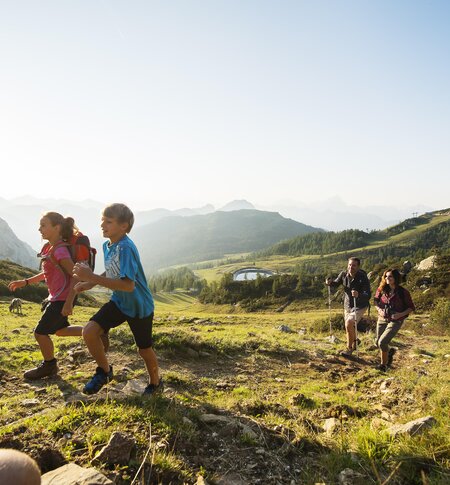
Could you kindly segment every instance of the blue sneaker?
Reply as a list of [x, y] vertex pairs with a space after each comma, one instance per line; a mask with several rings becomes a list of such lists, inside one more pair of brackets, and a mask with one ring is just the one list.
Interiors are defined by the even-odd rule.
[[154, 395], [154, 394], [163, 392], [164, 386], [164, 384], [162, 378], [160, 378], [158, 385], [152, 384], [148, 384], [144, 391], [143, 392], [142, 396], [149, 396]]
[[113, 370], [111, 365], [108, 373], [105, 372], [101, 367], [97, 367], [96, 372], [89, 382], [84, 386], [83, 392], [86, 394], [95, 394], [106, 384], [113, 378]]

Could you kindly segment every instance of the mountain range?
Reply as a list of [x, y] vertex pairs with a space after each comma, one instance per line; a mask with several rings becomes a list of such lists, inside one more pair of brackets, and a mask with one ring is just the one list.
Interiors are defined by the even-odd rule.
[[[216, 211], [213, 205], [209, 204], [196, 208], [184, 208], [173, 210], [160, 208], [135, 212], [135, 224], [131, 236], [135, 239], [142, 254], [144, 265], [150, 270], [172, 265], [196, 261], [220, 258], [228, 254], [257, 251], [286, 239], [308, 233], [321, 231], [320, 227], [342, 231], [340, 225], [347, 221], [346, 228], [362, 227], [365, 231], [379, 227], [388, 227], [390, 217], [397, 223], [407, 211], [422, 212], [423, 206], [402, 209], [398, 208], [376, 206], [364, 208], [345, 204], [341, 199], [334, 197], [322, 202], [305, 206], [284, 204], [279, 206], [277, 212], [271, 211], [268, 207], [256, 206], [245, 200], [237, 200], [229, 202]], [[92, 200], [77, 202], [60, 199], [40, 199], [33, 197], [26, 196], [10, 200], [0, 198], [0, 216], [5, 226], [0, 257], [32, 267], [36, 265], [35, 254], [40, 250], [42, 243], [38, 230], [39, 220], [42, 214], [50, 210], [73, 216], [80, 230], [89, 236], [94, 247], [101, 248], [103, 241], [100, 230], [101, 211], [105, 204]], [[102, 258], [98, 258], [98, 270], [103, 270]], [[26, 241], [19, 252], [21, 241]]]
[[[299, 235], [322, 230], [281, 216], [277, 213], [255, 210], [247, 201], [235, 201], [223, 207], [223, 211], [213, 211], [213, 206], [208, 205], [195, 209], [181, 209], [173, 211], [159, 209], [137, 212], [135, 216], [136, 222], [131, 235], [140, 250], [142, 261], [146, 271], [153, 271], [163, 267], [190, 262], [221, 258], [228, 254], [256, 251], [284, 239]], [[3, 221], [10, 237], [3, 244], [4, 258], [32, 267], [36, 265], [35, 255], [42, 244], [37, 229], [41, 215], [51, 209], [73, 217], [81, 231], [90, 237], [92, 246], [100, 249], [104, 239], [99, 236], [100, 215], [103, 205], [92, 201], [79, 205], [62, 200], [49, 200], [29, 205], [33, 200], [25, 198], [13, 204], [0, 200], [0, 215], [6, 214], [16, 227], [21, 239], [32, 240], [35, 250], [15, 236], [13, 242], [12, 232], [7, 223]], [[97, 271], [103, 271], [102, 258], [98, 258]], [[31, 255], [31, 259], [26, 259], [25, 254]], [[22, 244], [22, 253], [17, 249]], [[245, 209], [233, 210], [240, 207]]]
[[132, 237], [139, 249], [144, 267], [148, 270], [153, 270], [173, 265], [221, 258], [228, 254], [244, 253], [257, 250], [284, 239], [323, 230], [294, 221], [283, 217], [278, 213], [249, 209], [226, 212], [218, 211], [209, 214], [189, 217], [174, 216], [165, 218], [153, 223], [134, 229]]
[[[229, 211], [258, 209], [262, 211], [277, 212], [284, 217], [298, 222], [327, 230], [340, 231], [346, 229], [360, 229], [366, 231], [376, 229], [382, 229], [410, 217], [414, 212], [419, 214], [432, 211], [431, 207], [420, 205], [407, 207], [387, 206], [364, 206], [348, 205], [338, 197], [331, 197], [322, 201], [305, 204], [291, 201], [268, 205], [253, 204], [246, 200], [234, 200], [216, 209], [211, 203], [197, 208], [182, 208], [174, 210], [163, 208], [135, 211], [135, 227], [158, 221], [165, 217], [180, 216], [189, 217], [195, 215], [205, 215], [217, 211]], [[28, 196], [8, 200], [0, 197], [0, 216], [8, 223], [19, 239], [25, 241], [38, 252], [43, 243], [37, 230], [40, 216], [46, 211], [53, 210], [73, 217], [82, 232], [89, 235], [94, 245], [98, 246], [102, 241], [101, 233], [99, 228], [101, 212], [105, 204], [94, 200], [74, 201], [62, 199], [44, 199]]]

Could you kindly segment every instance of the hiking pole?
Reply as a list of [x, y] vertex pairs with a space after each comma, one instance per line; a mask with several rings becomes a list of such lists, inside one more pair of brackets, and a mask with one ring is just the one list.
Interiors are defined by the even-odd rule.
[[358, 338], [357, 319], [357, 314], [356, 297], [354, 297], [354, 305], [355, 323], [355, 347], [357, 359], [359, 357], [358, 344]]
[[332, 330], [331, 311], [331, 288], [329, 284], [328, 286], [328, 301], [329, 315], [329, 319], [330, 337], [330, 341], [332, 337]]

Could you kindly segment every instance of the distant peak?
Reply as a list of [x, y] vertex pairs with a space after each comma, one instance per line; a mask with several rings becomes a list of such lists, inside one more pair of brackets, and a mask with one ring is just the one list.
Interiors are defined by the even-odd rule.
[[243, 198], [242, 200], [234, 200], [228, 203], [222, 207], [217, 210], [221, 211], [227, 211], [248, 210], [254, 210], [255, 206]]

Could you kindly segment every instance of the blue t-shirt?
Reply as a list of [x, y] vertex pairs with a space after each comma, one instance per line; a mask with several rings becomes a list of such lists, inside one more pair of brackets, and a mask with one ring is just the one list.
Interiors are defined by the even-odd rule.
[[111, 300], [117, 305], [121, 312], [130, 317], [135, 318], [141, 318], [148, 317], [154, 310], [154, 305], [153, 298], [147, 284], [137, 248], [131, 239], [126, 234], [122, 239], [115, 243], [111, 244], [107, 240], [103, 245], [104, 258], [106, 273], [106, 277], [114, 279], [127, 278], [135, 282], [134, 292], [117, 291], [113, 291]]

